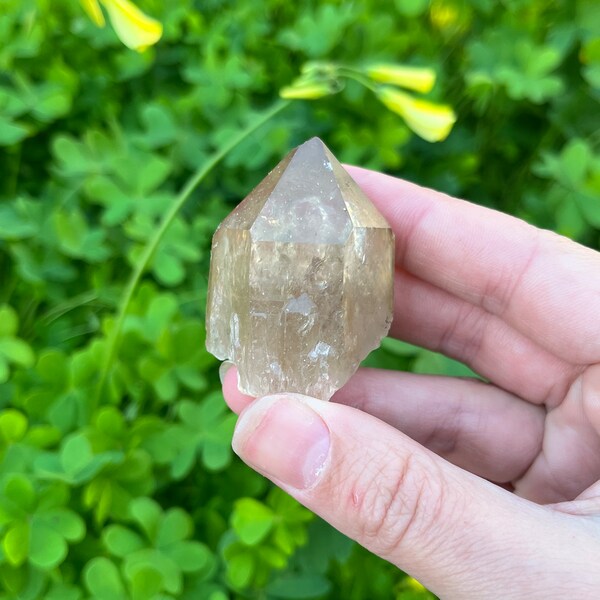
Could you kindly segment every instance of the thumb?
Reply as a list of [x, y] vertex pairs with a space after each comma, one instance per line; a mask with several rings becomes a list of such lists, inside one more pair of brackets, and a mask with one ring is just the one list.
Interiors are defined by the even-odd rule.
[[444, 461], [395, 429], [371, 416], [344, 405], [324, 402], [296, 394], [268, 396], [253, 402], [240, 416], [233, 440], [234, 449], [242, 459], [345, 534], [415, 577], [437, 594], [447, 598], [497, 598], [500, 590], [503, 597], [520, 598], [524, 593], [540, 591], [540, 574], [548, 573], [556, 581], [572, 573], [575, 548], [565, 548], [564, 540], [573, 539], [573, 530], [567, 530], [566, 515], [558, 516], [550, 509], [530, 503]]

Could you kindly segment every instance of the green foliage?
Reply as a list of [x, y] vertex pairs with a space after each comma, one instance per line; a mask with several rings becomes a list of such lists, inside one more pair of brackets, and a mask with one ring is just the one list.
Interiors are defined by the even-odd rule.
[[[284, 3], [139, 0], [138, 5], [165, 26], [162, 40], [142, 54], [124, 47], [111, 28], [98, 29], [75, 2], [64, 0], [0, 0], [0, 539], [0, 600], [112, 600], [266, 598], [424, 599], [432, 596], [414, 581], [350, 542], [232, 457], [230, 442], [235, 419], [222, 402], [216, 360], [204, 350], [204, 314], [210, 241], [215, 226], [292, 145], [319, 134], [342, 160], [381, 169], [516, 215], [600, 248], [600, 155], [597, 118], [600, 95], [600, 24], [595, 0], [509, 0], [446, 0]], [[414, 134], [402, 117], [385, 110], [371, 89], [381, 92], [380, 83], [404, 88], [453, 107], [458, 119], [446, 141], [429, 145]], [[457, 362], [392, 339], [366, 359], [370, 366], [459, 375], [472, 373]], [[315, 100], [276, 103], [281, 90], [285, 96]], [[407, 107], [390, 103], [403, 117]]]
[[227, 561], [229, 581], [237, 588], [243, 588], [252, 583], [260, 589], [268, 584], [269, 576], [274, 569], [283, 569], [287, 564], [289, 558], [297, 548], [307, 543], [306, 523], [312, 519], [312, 514], [279, 490], [275, 489], [270, 492], [265, 504], [252, 498], [242, 498], [236, 501], [231, 518], [233, 533], [224, 546], [223, 553]]

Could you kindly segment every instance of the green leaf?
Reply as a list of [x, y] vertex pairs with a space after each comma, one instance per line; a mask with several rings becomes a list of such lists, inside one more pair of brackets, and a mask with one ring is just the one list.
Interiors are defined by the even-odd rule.
[[63, 562], [67, 555], [68, 547], [64, 537], [51, 528], [46, 525], [43, 520], [35, 520], [32, 522], [29, 546], [29, 561], [35, 566], [44, 570], [49, 570], [54, 568]]
[[[577, 203], [587, 222], [594, 227], [600, 230], [600, 196], [587, 194], [576, 194], [575, 197]], [[598, 182], [600, 186], [600, 176]]]
[[130, 587], [132, 594], [132, 600], [151, 600], [156, 599], [164, 584], [164, 579], [162, 573], [152, 566], [143, 566], [135, 571], [130, 578]]
[[131, 213], [134, 209], [134, 204], [131, 196], [126, 193], [109, 177], [100, 175], [87, 180], [85, 189], [87, 194], [92, 200], [102, 205], [105, 209], [102, 219], [103, 224], [107, 226], [113, 226], [118, 225], [124, 221]]
[[9, 146], [17, 143], [23, 140], [28, 134], [28, 128], [18, 122], [10, 121], [0, 114], [0, 146]]
[[164, 553], [177, 564], [180, 569], [186, 573], [193, 573], [204, 569], [210, 562], [212, 558], [210, 550], [204, 545], [199, 542], [191, 541], [181, 541], [173, 544], [163, 550]]
[[44, 600], [81, 600], [82, 596], [82, 590], [74, 585], [65, 583], [55, 583], [44, 597]]
[[306, 575], [288, 575], [277, 578], [266, 586], [265, 592], [277, 598], [292, 599], [316, 598], [321, 597], [329, 592], [331, 588], [331, 584], [327, 578], [321, 575], [304, 574]]
[[98, 430], [107, 435], [114, 438], [122, 437], [126, 430], [123, 414], [115, 407], [105, 407], [101, 409], [96, 418], [96, 426]]
[[[228, 434], [225, 440], [218, 440], [206, 439], [202, 448], [202, 460], [207, 469], [213, 471], [218, 471], [224, 468], [230, 463], [231, 457], [231, 450], [230, 445], [231, 435]], [[235, 416], [231, 420], [231, 427], [228, 428], [232, 434], [235, 426]]]
[[8, 409], [0, 412], [0, 436], [5, 443], [12, 443], [20, 441], [24, 436], [27, 430], [28, 424], [27, 418], [20, 412], [14, 409]]
[[60, 211], [54, 214], [54, 223], [62, 248], [71, 255], [77, 256], [81, 249], [88, 231], [88, 227], [85, 219], [83, 215], [80, 211], [74, 211], [70, 212], [64, 211]]
[[66, 89], [51, 84], [38, 87], [38, 96], [34, 108], [34, 113], [37, 118], [43, 121], [51, 121], [67, 113], [71, 105], [71, 98]]
[[87, 588], [92, 595], [97, 600], [126, 600], [126, 596], [125, 589], [116, 566], [109, 559], [102, 557], [97, 557], [88, 562], [84, 570], [83, 577]]
[[168, 325], [178, 312], [179, 308], [177, 298], [172, 294], [167, 293], [159, 295], [152, 299], [146, 314], [146, 326], [144, 332], [148, 339], [152, 341], [158, 340], [160, 334]]
[[60, 457], [62, 467], [69, 476], [74, 476], [81, 472], [93, 459], [93, 454], [91, 446], [86, 436], [82, 434], [74, 434], [67, 438], [62, 447]]
[[395, 5], [399, 12], [403, 15], [409, 17], [416, 17], [422, 15], [427, 9], [429, 5], [429, 0], [395, 0]]
[[103, 541], [109, 551], [112, 554], [120, 558], [123, 558], [131, 553], [141, 549], [145, 547], [145, 543], [141, 537], [129, 529], [120, 525], [111, 525], [104, 529], [102, 536]]
[[61, 168], [66, 175], [74, 175], [83, 174], [94, 169], [95, 164], [92, 158], [88, 153], [83, 144], [74, 140], [71, 136], [59, 135], [54, 140], [53, 147], [53, 151], [57, 159], [61, 163]]
[[246, 587], [249, 583], [254, 572], [255, 562], [253, 556], [248, 552], [242, 552], [230, 557], [227, 562], [227, 573], [229, 578], [235, 587], [240, 588]]
[[21, 339], [8, 337], [0, 338], [0, 354], [7, 360], [15, 364], [25, 367], [29, 367], [34, 364], [35, 356], [30, 346]]
[[68, 363], [66, 355], [62, 352], [55, 350], [46, 350], [39, 354], [38, 362], [36, 368], [39, 375], [49, 384], [62, 388], [68, 383], [69, 377]]
[[0, 355], [0, 384], [7, 382], [10, 374], [10, 368], [8, 362], [4, 357]]
[[35, 524], [41, 524], [46, 527], [55, 531], [67, 540], [71, 542], [77, 542], [82, 540], [86, 532], [84, 520], [78, 514], [66, 508], [57, 508], [36, 513], [34, 520]]
[[308, 533], [308, 543], [297, 551], [296, 557], [302, 567], [302, 570], [308, 573], [317, 573], [324, 574], [328, 571], [330, 563], [335, 560], [338, 563], [343, 563], [347, 561], [354, 546], [353, 541], [322, 520], [318, 519], [309, 524]]
[[179, 508], [173, 508], [166, 512], [160, 521], [156, 538], [156, 543], [157, 547], [164, 547], [187, 538], [191, 535], [193, 527], [192, 521], [189, 515], [183, 510]]
[[32, 481], [26, 476], [19, 473], [15, 473], [10, 475], [4, 484], [4, 496], [21, 509], [28, 512], [32, 511], [35, 505], [36, 496]]
[[143, 142], [150, 148], [158, 148], [167, 145], [174, 141], [177, 135], [177, 128], [171, 113], [163, 106], [156, 104], [144, 105], [141, 112], [141, 117], [146, 129], [145, 133], [142, 137]]
[[390, 337], [386, 337], [381, 340], [381, 345], [386, 351], [399, 356], [413, 356], [418, 353], [420, 349], [418, 347], [403, 341]]
[[139, 169], [137, 173], [137, 183], [135, 189], [136, 194], [140, 197], [147, 196], [161, 185], [168, 176], [171, 169], [171, 163], [168, 161], [155, 155], [151, 155], [148, 159], [139, 164]]
[[565, 183], [574, 187], [580, 185], [590, 165], [592, 157], [591, 150], [587, 142], [581, 139], [574, 139], [567, 144], [561, 153], [561, 165], [562, 169], [561, 178]]
[[242, 542], [248, 545], [254, 545], [259, 543], [269, 533], [273, 526], [275, 517], [272, 511], [268, 507], [256, 500], [251, 498], [242, 498], [236, 502], [231, 522], [234, 530], [240, 538]]
[[75, 390], [61, 394], [57, 394], [54, 403], [48, 409], [46, 414], [49, 422], [63, 432], [66, 433], [72, 430], [76, 425], [80, 417], [82, 406], [81, 399]]
[[156, 537], [160, 519], [162, 515], [162, 512], [159, 504], [150, 498], [142, 497], [134, 500], [130, 503], [129, 512], [131, 516], [142, 528], [150, 540], [154, 540]]
[[[0, 307], [0, 338], [5, 337], [13, 337], [17, 332], [19, 322], [17, 313], [12, 307], [6, 304], [2, 304]], [[2, 217], [2, 213], [0, 213], [0, 218]]]
[[161, 573], [163, 580], [163, 586], [166, 591], [172, 594], [180, 594], [182, 587], [182, 576], [181, 571], [176, 563], [164, 554], [154, 549], [148, 548], [134, 553], [126, 557], [124, 563], [124, 573], [128, 580], [133, 580], [140, 571], [148, 568], [152, 568]]
[[15, 524], [5, 534], [2, 544], [2, 549], [6, 558], [11, 565], [15, 566], [19, 566], [25, 562], [29, 552], [29, 541], [30, 535], [29, 524], [24, 521]]
[[158, 280], [165, 286], [171, 287], [181, 283], [185, 276], [185, 269], [179, 258], [167, 249], [161, 248], [155, 256], [152, 262], [153, 271]]
[[[16, 241], [32, 237], [38, 229], [34, 214], [29, 209], [32, 205], [27, 202], [17, 200], [11, 203], [6, 203], [0, 206], [0, 238], [9, 241]], [[0, 305], [0, 337], [4, 335], [11, 335], [16, 332], [16, 328], [12, 331], [4, 332], [4, 315], [2, 315], [2, 308]]]
[[78, 210], [67, 211], [58, 209], [53, 215], [52, 219], [60, 250], [69, 257], [84, 259], [90, 262], [99, 262], [109, 257], [109, 252], [104, 242], [105, 232], [100, 229], [91, 229], [88, 225], [87, 221], [82, 212]]
[[447, 375], [461, 377], [479, 377], [471, 369], [464, 364], [438, 353], [432, 352], [422, 349], [413, 367], [413, 371], [417, 373], [441, 375]]
[[94, 508], [94, 513], [95, 519], [98, 524], [102, 524], [108, 516], [113, 504], [113, 488], [118, 486], [103, 478], [98, 478], [91, 481], [85, 489], [83, 500], [84, 504], [87, 508]]

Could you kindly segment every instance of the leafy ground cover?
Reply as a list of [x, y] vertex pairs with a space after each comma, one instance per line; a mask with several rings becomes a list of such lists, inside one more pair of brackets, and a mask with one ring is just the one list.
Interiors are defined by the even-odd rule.
[[[314, 134], [322, 137], [340, 159], [392, 173], [500, 209], [600, 249], [600, 138], [597, 115], [600, 92], [600, 15], [594, 0], [370, 0], [359, 3], [331, 2], [140, 0], [139, 6], [154, 19], [140, 35], [125, 28], [130, 15], [117, 0], [103, 1], [107, 25], [100, 29], [96, 3], [61, 0], [0, 0], [0, 599], [65, 600], [280, 598], [408, 599], [432, 597], [421, 586], [344, 538], [232, 457], [229, 445], [234, 422], [220, 395], [216, 361], [204, 350], [204, 312], [210, 239], [216, 225], [286, 151]], [[389, 340], [366, 361], [372, 366], [461, 375], [469, 372], [463, 365], [397, 341]]]

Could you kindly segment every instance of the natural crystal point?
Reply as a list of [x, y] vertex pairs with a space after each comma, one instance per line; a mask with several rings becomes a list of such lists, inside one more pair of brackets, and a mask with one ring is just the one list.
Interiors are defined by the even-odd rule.
[[360, 363], [388, 332], [392, 317], [394, 258], [394, 236], [387, 222], [319, 138], [313, 138], [290, 152], [220, 225], [213, 237], [207, 313], [207, 349], [219, 359], [228, 359], [237, 365], [239, 390], [254, 397], [281, 392], [296, 392], [327, 400], [351, 377]]

